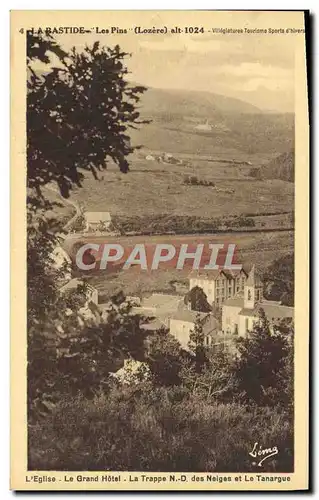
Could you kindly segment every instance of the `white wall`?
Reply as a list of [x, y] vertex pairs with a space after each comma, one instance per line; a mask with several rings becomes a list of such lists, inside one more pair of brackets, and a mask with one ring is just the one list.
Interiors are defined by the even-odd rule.
[[196, 286], [202, 288], [207, 297], [208, 302], [211, 304], [214, 302], [215, 298], [215, 281], [211, 280], [196, 278], [191, 278], [189, 288], [190, 290]]
[[222, 329], [225, 333], [227, 332], [235, 334], [236, 328], [236, 324], [238, 328], [238, 334], [239, 332], [239, 318], [240, 318], [239, 314], [240, 310], [241, 312], [242, 306], [231, 306], [223, 305], [222, 308]]
[[174, 336], [180, 343], [182, 347], [186, 349], [189, 341], [190, 333], [194, 328], [194, 323], [175, 319], [170, 319], [169, 324], [170, 334]]

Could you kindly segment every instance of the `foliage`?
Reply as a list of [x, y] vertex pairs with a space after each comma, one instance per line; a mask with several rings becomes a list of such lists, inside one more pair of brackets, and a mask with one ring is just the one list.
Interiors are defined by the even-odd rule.
[[[267, 319], [263, 310], [261, 308], [259, 320], [255, 325], [252, 331], [247, 337], [240, 337], [237, 341], [237, 347], [239, 354], [234, 371], [235, 376], [238, 382], [238, 391], [243, 392], [246, 402], [252, 402], [262, 406], [267, 406], [281, 405], [286, 408], [290, 400], [291, 391], [286, 388], [291, 382], [292, 368], [290, 365], [292, 358], [292, 346], [291, 337], [293, 333], [291, 330], [287, 333], [286, 328], [281, 329], [281, 325], [271, 325]], [[283, 380], [284, 373], [288, 374], [289, 371], [290, 376]]]
[[81, 396], [74, 398], [62, 398], [59, 404], [45, 421], [29, 428], [29, 470], [110, 470], [166, 472], [261, 472], [248, 454], [257, 440], [265, 447], [277, 446], [280, 451], [278, 455], [264, 462], [262, 472], [291, 472], [293, 468], [293, 443], [292, 426], [285, 413], [279, 409], [248, 407], [236, 402], [230, 404], [212, 403], [194, 394], [185, 393], [184, 388], [154, 388], [148, 383], [143, 383], [138, 386], [112, 388], [108, 394], [101, 394], [90, 401]]
[[[128, 172], [127, 156], [133, 151], [127, 131], [141, 122], [136, 107], [140, 96], [146, 89], [140, 86], [130, 86], [125, 78], [128, 72], [124, 62], [128, 54], [122, 52], [118, 46], [111, 48], [100, 47], [98, 42], [78, 53], [74, 48], [70, 53], [64, 52], [50, 35], [36, 35], [30, 30], [27, 35], [27, 65], [28, 71], [27, 92], [27, 174], [28, 196], [27, 282], [28, 288], [28, 401], [29, 418], [33, 421], [53, 406], [62, 395], [69, 392], [75, 394], [80, 390], [86, 397], [92, 397], [96, 391], [107, 385], [110, 370], [119, 366], [125, 356], [141, 356], [144, 337], [139, 325], [142, 318], [131, 315], [127, 307], [117, 300], [109, 307], [107, 324], [102, 322], [99, 313], [92, 304], [87, 304], [89, 321], [79, 313], [87, 301], [85, 286], [61, 295], [60, 288], [69, 278], [64, 265], [56, 268], [52, 254], [61, 242], [57, 237], [57, 221], [48, 218], [47, 211], [53, 207], [40, 188], [50, 182], [56, 182], [63, 197], [67, 197], [71, 188], [75, 185], [81, 186], [82, 175], [79, 169], [90, 169], [95, 177], [98, 169], [105, 168], [107, 156], [119, 165], [121, 172]], [[35, 68], [38, 61], [48, 65], [47, 70], [41, 76]], [[54, 53], [60, 61], [56, 68], [50, 67], [50, 53]]]
[[207, 296], [201, 287], [195, 286], [185, 295], [184, 299], [184, 303], [187, 305], [190, 303], [191, 310], [201, 312], [210, 312], [212, 309], [210, 305], [207, 300]]
[[194, 366], [197, 373], [201, 373], [205, 367], [208, 363], [208, 349], [205, 345], [205, 337], [203, 325], [203, 320], [198, 313], [195, 323], [194, 328], [190, 333], [188, 345], [189, 350], [193, 354], [194, 358]]
[[158, 331], [149, 339], [149, 343], [147, 357], [147, 362], [153, 377], [154, 384], [160, 386], [172, 386], [181, 384], [180, 375], [183, 360], [187, 355], [182, 349], [178, 341], [166, 331]]
[[[86, 46], [82, 52], [77, 52], [75, 48], [66, 55], [51, 38], [27, 32], [27, 61], [29, 72], [27, 102], [27, 152], [28, 186], [36, 190], [39, 196], [41, 187], [49, 182], [56, 182], [63, 196], [67, 197], [73, 185], [80, 186], [83, 176], [79, 169], [83, 168], [91, 171], [96, 179], [98, 171], [106, 167], [106, 159], [110, 158], [117, 164], [122, 172], [126, 173], [129, 168], [127, 157], [134, 149], [131, 144], [128, 129], [145, 122], [139, 120], [139, 113], [135, 107], [146, 88], [141, 86], [131, 86], [125, 79], [128, 73], [124, 60], [128, 55], [117, 45], [113, 48], [100, 47], [98, 41], [91, 47]], [[49, 63], [49, 52], [55, 52], [60, 60], [60, 66], [53, 68], [45, 74], [39, 76], [33, 68], [33, 62], [37, 59]]]
[[263, 278], [264, 284], [264, 295], [266, 299], [281, 301], [284, 305], [293, 306], [294, 304], [294, 254], [288, 254], [276, 260], [271, 264], [264, 274]]
[[215, 187], [215, 183], [213, 181], [203, 180], [195, 176], [185, 176], [184, 180], [184, 184], [187, 185], [204, 186], [211, 187]]
[[166, 234], [195, 234], [217, 232], [226, 232], [237, 231], [237, 228], [243, 229], [247, 228], [251, 228], [255, 226], [255, 222], [253, 218], [242, 215], [231, 217], [216, 217], [212, 218], [193, 215], [191, 216], [161, 213], [163, 214], [155, 214], [139, 216], [119, 215], [114, 215], [114, 223], [121, 234], [130, 234], [130, 233], [147, 235]]

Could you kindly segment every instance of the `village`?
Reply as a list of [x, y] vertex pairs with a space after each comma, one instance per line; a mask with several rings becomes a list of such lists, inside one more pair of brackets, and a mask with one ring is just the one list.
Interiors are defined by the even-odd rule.
[[[240, 336], [245, 338], [253, 329], [255, 324], [259, 321], [260, 311], [263, 311], [270, 324], [274, 324], [284, 320], [292, 319], [294, 314], [294, 308], [284, 305], [280, 301], [266, 300], [263, 295], [263, 283], [253, 264], [249, 266], [237, 266], [241, 269], [199, 269], [191, 270], [188, 277], [188, 289], [181, 288], [176, 294], [152, 292], [142, 297], [138, 296], [126, 296], [124, 300], [126, 305], [130, 306], [132, 314], [141, 316], [141, 328], [150, 334], [163, 329], [169, 332], [180, 344], [182, 348], [187, 350], [190, 337], [196, 325], [200, 325], [203, 333], [205, 346], [212, 350], [221, 348], [230, 352], [234, 352], [234, 340]], [[64, 281], [60, 289], [61, 295], [76, 290], [80, 287], [84, 287], [86, 300], [78, 312], [80, 322], [106, 322], [111, 306], [111, 301], [100, 303], [98, 290], [84, 279], [72, 276], [72, 262], [70, 257], [60, 245], [54, 251], [53, 259], [55, 268], [65, 268], [69, 269], [64, 274]]]

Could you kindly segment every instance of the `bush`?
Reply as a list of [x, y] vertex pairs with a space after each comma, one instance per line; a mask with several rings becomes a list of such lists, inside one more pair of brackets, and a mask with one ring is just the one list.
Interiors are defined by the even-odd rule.
[[189, 185], [204, 186], [211, 187], [215, 187], [215, 183], [213, 181], [203, 180], [200, 179], [195, 176], [186, 176], [184, 179], [184, 184]]
[[240, 472], [260, 470], [249, 455], [256, 441], [264, 447], [278, 446], [279, 454], [264, 462], [262, 472], [287, 472], [293, 470], [293, 447], [292, 426], [284, 412], [271, 408], [248, 408], [236, 403], [228, 404], [210, 404], [196, 396], [187, 394], [182, 388], [153, 388], [146, 383], [138, 388], [114, 388], [107, 396], [102, 394], [90, 402], [81, 396], [75, 399], [66, 398], [55, 409], [47, 420], [29, 429], [29, 470], [119, 470], [165, 472]]

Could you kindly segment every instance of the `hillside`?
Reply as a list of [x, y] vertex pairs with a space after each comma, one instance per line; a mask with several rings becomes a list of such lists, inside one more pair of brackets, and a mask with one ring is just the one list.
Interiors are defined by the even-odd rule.
[[291, 182], [294, 182], [294, 152], [290, 151], [282, 154], [278, 156], [272, 160], [259, 171], [259, 179], [278, 179]]
[[271, 155], [289, 150], [293, 147], [294, 125], [294, 114], [279, 114], [265, 113], [250, 104], [240, 100], [207, 92], [169, 90], [149, 88], [142, 97], [139, 104], [142, 118], [151, 119], [152, 123], [147, 126], [143, 126], [140, 131], [133, 131], [132, 138], [134, 143], [142, 145], [151, 150], [165, 150], [174, 153], [190, 153], [213, 154], [218, 150], [234, 150], [250, 154], [266, 153]]
[[143, 115], [151, 117], [154, 115], [164, 117], [169, 119], [177, 116], [202, 119], [206, 119], [209, 116], [223, 117], [224, 113], [262, 113], [258, 108], [250, 104], [240, 100], [208, 92], [163, 89], [149, 88], [145, 93], [142, 100]]

